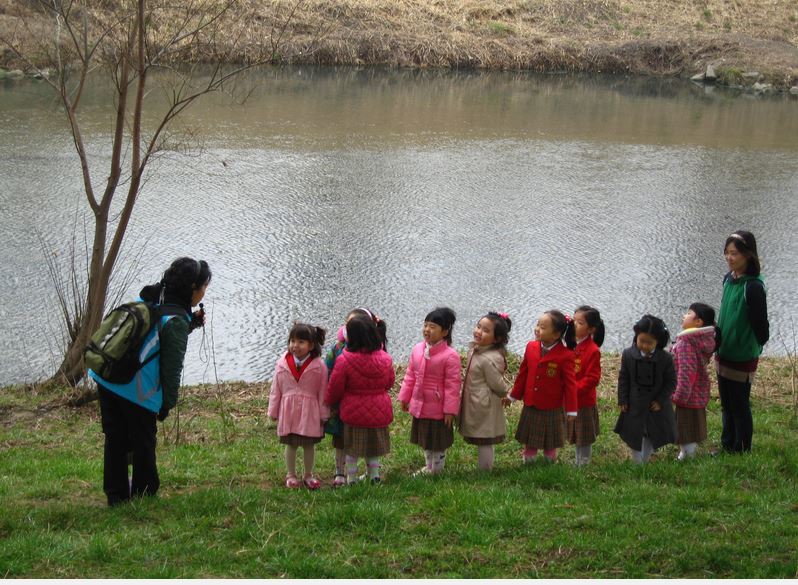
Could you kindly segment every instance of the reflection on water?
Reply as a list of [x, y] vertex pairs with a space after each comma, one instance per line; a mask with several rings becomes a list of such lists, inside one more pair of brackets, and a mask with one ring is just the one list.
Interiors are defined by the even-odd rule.
[[[185, 376], [187, 382], [233, 379], [268, 379], [294, 318], [326, 326], [331, 339], [349, 308], [366, 305], [378, 311], [389, 325], [389, 352], [403, 360], [419, 337], [424, 314], [437, 305], [450, 305], [458, 314], [455, 343], [464, 348], [477, 318], [489, 309], [508, 310], [515, 322], [510, 349], [521, 351], [539, 313], [553, 307], [568, 311], [585, 302], [600, 307], [608, 328], [605, 349], [619, 349], [631, 341], [631, 324], [645, 312], [655, 313], [676, 329], [688, 304], [700, 300], [719, 306], [724, 236], [742, 226], [758, 235], [768, 288], [773, 337], [767, 352], [784, 353], [780, 338], [792, 344], [791, 322], [798, 317], [794, 261], [798, 248], [791, 234], [798, 215], [798, 102], [784, 98], [758, 99], [715, 92], [673, 80], [299, 68], [250, 74], [237, 90], [253, 93], [243, 107], [219, 96], [201, 103], [183, 120], [185, 128], [203, 131], [203, 150], [161, 158], [141, 197], [131, 229], [128, 261], [138, 256], [142, 267], [129, 295], [158, 274], [174, 257], [188, 253], [208, 260], [215, 274], [205, 302], [210, 315], [205, 337], [192, 335]], [[0, 343], [0, 383], [32, 379], [51, 368], [57, 354], [57, 316], [36, 231], [49, 243], [45, 253], [64, 256], [73, 230], [81, 246], [86, 228], [77, 164], [61, 116], [41, 84], [0, 85], [0, 258], [3, 331]], [[87, 98], [89, 139], [94, 162], [107, 159], [109, 94], [97, 88]]]

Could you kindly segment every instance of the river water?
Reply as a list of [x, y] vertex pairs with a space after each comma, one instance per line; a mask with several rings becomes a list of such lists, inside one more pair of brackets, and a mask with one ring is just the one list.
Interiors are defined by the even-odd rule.
[[[390, 352], [397, 361], [407, 359], [428, 311], [441, 304], [456, 310], [455, 344], [464, 349], [477, 318], [492, 308], [509, 312], [514, 321], [510, 349], [521, 352], [541, 311], [554, 307], [570, 312], [583, 302], [600, 308], [608, 329], [604, 349], [617, 351], [631, 342], [633, 323], [647, 311], [663, 318], [676, 333], [687, 306], [696, 300], [719, 306], [725, 236], [742, 227], [757, 234], [767, 287], [772, 336], [765, 353], [781, 356], [795, 345], [793, 325], [798, 318], [795, 227], [798, 222], [798, 100], [785, 96], [766, 98], [705, 89], [679, 80], [488, 73], [292, 68], [254, 72], [241, 79], [233, 95], [211, 96], [189, 109], [169, 141], [175, 148], [157, 159], [136, 207], [121, 268], [132, 277], [122, 296], [131, 298], [144, 283], [154, 282], [173, 258], [185, 254], [208, 260], [215, 275], [207, 293], [208, 326], [191, 337], [183, 381], [269, 380], [294, 319], [328, 327], [331, 341], [349, 308], [367, 305], [388, 322]], [[91, 229], [76, 156], [61, 111], [43, 82], [0, 83], [0, 384], [35, 380], [55, 368], [62, 345], [58, 313], [45, 255], [64, 268], [73, 240], [80, 249]], [[106, 177], [112, 108], [108, 89], [95, 82], [84, 99], [84, 134], [89, 145], [96, 186]], [[161, 95], [156, 88], [148, 97], [156, 109]]]

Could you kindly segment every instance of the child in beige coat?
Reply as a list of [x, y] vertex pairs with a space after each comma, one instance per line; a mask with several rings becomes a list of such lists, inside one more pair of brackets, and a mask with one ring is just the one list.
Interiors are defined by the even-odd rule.
[[507, 395], [509, 388], [503, 377], [507, 367], [505, 356], [505, 348], [508, 343], [512, 320], [505, 314], [490, 312], [478, 321], [473, 333], [473, 342], [468, 353], [467, 366], [462, 388], [461, 408], [459, 418], [459, 431], [467, 443], [478, 445], [478, 468], [484, 470], [492, 470], [494, 459], [494, 445], [503, 442], [506, 434], [506, 424], [502, 400]]

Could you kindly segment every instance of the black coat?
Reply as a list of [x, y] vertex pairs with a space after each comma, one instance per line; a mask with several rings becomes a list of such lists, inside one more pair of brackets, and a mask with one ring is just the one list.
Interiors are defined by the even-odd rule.
[[[628, 411], [620, 414], [614, 430], [632, 450], [642, 450], [642, 438], [647, 435], [655, 449], [663, 445], [675, 442], [676, 438], [675, 418], [671, 398], [676, 386], [676, 374], [671, 353], [657, 349], [651, 357], [644, 357], [635, 345], [623, 351], [618, 382], [618, 405], [628, 405]], [[658, 412], [650, 411], [651, 401], [655, 401], [662, 407]]]

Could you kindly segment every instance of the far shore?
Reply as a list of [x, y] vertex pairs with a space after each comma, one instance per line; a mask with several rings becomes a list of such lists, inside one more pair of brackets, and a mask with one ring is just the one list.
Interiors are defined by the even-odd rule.
[[[756, 0], [738, 0], [732, 4], [718, 0], [697, 3], [663, 2], [656, 0], [498, 0], [479, 2], [472, 0], [407, 1], [383, 0], [305, 0], [297, 5], [296, 0], [243, 2], [230, 16], [229, 31], [219, 43], [193, 47], [174, 57], [182, 61], [252, 63], [271, 50], [272, 34], [287, 24], [274, 61], [281, 64], [297, 64], [558, 72], [604, 73], [677, 77], [761, 93], [788, 91], [798, 98], [798, 5], [792, 0], [773, 0], [764, 7]], [[16, 38], [40, 70], [53, 66], [50, 38], [45, 44], [30, 31], [48, 31], [46, 22], [29, 12], [28, 3], [0, 0], [0, 37]], [[30, 63], [22, 61], [6, 48], [0, 51], [0, 78], [34, 73]]]

